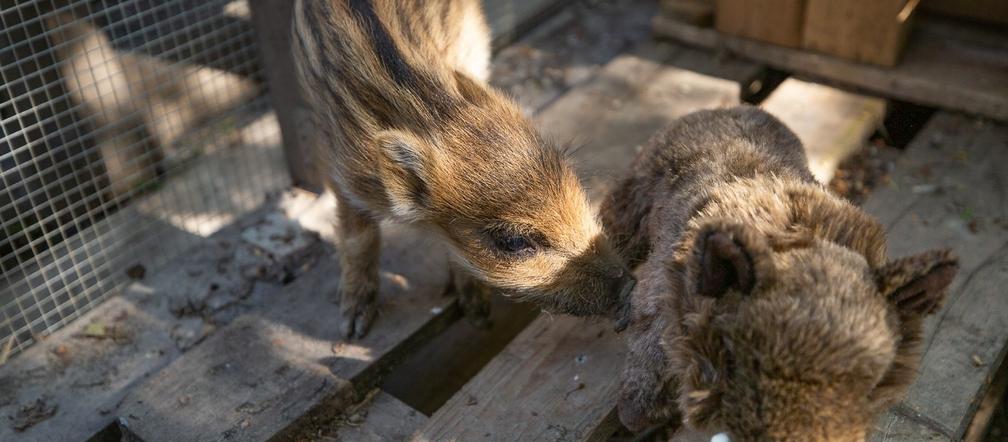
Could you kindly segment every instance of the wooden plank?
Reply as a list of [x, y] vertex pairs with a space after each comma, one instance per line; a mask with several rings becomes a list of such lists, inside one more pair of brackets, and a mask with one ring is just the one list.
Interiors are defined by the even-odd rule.
[[434, 415], [426, 425], [413, 435], [412, 440], [426, 441], [449, 440], [515, 440], [599, 440], [610, 434], [616, 424], [613, 411], [618, 385], [615, 374], [620, 372], [626, 348], [607, 323], [588, 323], [575, 317], [540, 317], [527, 328], [500, 354]]
[[951, 438], [939, 431], [933, 430], [916, 418], [907, 417], [893, 412], [887, 412], [879, 421], [876, 425], [873, 433], [867, 438], [871, 442], [952, 442]]
[[483, 0], [484, 12], [491, 30], [492, 38], [492, 45], [494, 49], [502, 48], [516, 39], [546, 18], [560, 9], [572, 0]]
[[[253, 308], [253, 304], [270, 302], [273, 289], [281, 286], [280, 279], [299, 277], [299, 270], [285, 275], [284, 267], [300, 268], [318, 245], [318, 238], [302, 230], [282, 237], [282, 250], [259, 238], [255, 246], [242, 240], [244, 232], [275, 231], [271, 215], [288, 207], [303, 204], [303, 198], [286, 199], [247, 215], [209, 238], [176, 234], [159, 237], [164, 240], [181, 241], [193, 244], [184, 254], [166, 263], [153, 251], [138, 260], [145, 269], [143, 278], [125, 288], [122, 295], [111, 298], [0, 367], [0, 416], [11, 416], [22, 406], [41, 400], [56, 410], [53, 415], [20, 432], [15, 432], [10, 425], [0, 425], [0, 440], [86, 440], [113, 422], [128, 391], [148, 376], [166, 366], [233, 316], [235, 310]], [[262, 269], [250, 282], [246, 268]], [[256, 254], [256, 248], [275, 252]], [[125, 267], [113, 267], [116, 272], [124, 271]], [[143, 219], [132, 217], [134, 224]]]
[[774, 67], [886, 96], [925, 105], [967, 112], [1008, 122], [1008, 34], [1005, 30], [987, 29], [971, 29], [961, 24], [929, 18], [921, 17], [910, 37], [901, 64], [891, 69], [857, 63], [821, 54], [776, 46], [736, 37], [719, 34], [715, 31], [665, 19], [659, 16], [654, 21], [654, 31], [660, 35], [707, 48], [724, 48], [739, 56], [768, 64]]
[[939, 111], [918, 135], [901, 160], [890, 184], [877, 190], [865, 204], [865, 208], [887, 226], [891, 256], [900, 256], [937, 247], [952, 247], [960, 257], [961, 269], [943, 309], [927, 323], [925, 346], [918, 380], [910, 389], [902, 407], [904, 416], [912, 416], [951, 439], [958, 440], [963, 436], [1008, 348], [1008, 300], [1003, 293], [1008, 280], [1008, 170], [1003, 166], [1008, 159], [1008, 127]]
[[648, 25], [654, 13], [654, 8], [638, 2], [620, 2], [597, 4], [578, 2], [563, 9], [523, 38], [497, 52], [492, 61], [491, 84], [512, 95], [527, 114], [537, 113], [565, 92], [590, 80], [613, 58], [644, 41], [652, 40]]
[[851, 0], [840, 2], [829, 0], [808, 0], [802, 39], [802, 47], [855, 61], [870, 63], [891, 67], [897, 63], [903, 50], [919, 0]]
[[[365, 403], [352, 407], [334, 422], [332, 422], [313, 435], [309, 433], [304, 439], [315, 440], [322, 442], [352, 441], [357, 442], [372, 442], [401, 441], [406, 439], [415, 431], [427, 421], [427, 417], [382, 390], [374, 390]], [[292, 438], [288, 440], [299, 440]]]
[[[331, 248], [317, 258], [313, 267], [281, 290], [271, 293], [261, 309], [248, 309], [241, 322], [232, 323], [133, 390], [126, 398], [122, 413], [124, 430], [142, 440], [161, 440], [161, 435], [182, 421], [189, 435], [199, 435], [209, 440], [232, 437], [255, 440], [266, 439], [310, 423], [313, 419], [346, 406], [357, 393], [370, 390], [393, 365], [460, 317], [454, 297], [443, 296], [448, 278], [445, 251], [441, 246], [427, 243], [419, 234], [399, 225], [383, 225], [379, 298], [380, 317], [366, 338], [346, 342], [338, 331], [339, 304], [333, 301], [340, 280], [336, 252]], [[297, 220], [310, 228], [318, 228], [323, 238], [331, 238], [335, 200], [328, 194], [302, 212]], [[188, 405], [182, 408], [169, 401], [155, 401], [153, 398], [184, 396]], [[192, 380], [223, 364], [228, 369], [196, 383]], [[217, 410], [205, 414], [200, 410]]]
[[796, 133], [804, 145], [810, 168], [817, 179], [823, 183], [829, 183], [839, 163], [862, 148], [872, 133], [881, 126], [885, 115], [886, 104], [884, 100], [851, 93], [820, 84], [789, 78], [776, 88], [760, 106], [777, 117]]
[[[118, 420], [121, 431], [132, 438], [148, 441], [231, 440], [266, 440], [281, 428], [323, 403], [334, 408], [339, 408], [352, 401], [353, 389], [350, 382], [333, 374], [322, 360], [314, 359], [301, 342], [303, 338], [295, 330], [252, 316], [243, 316], [152, 378], [126, 397], [123, 413]], [[314, 346], [329, 346], [324, 342], [313, 342]]]
[[[414, 440], [597, 440], [608, 437], [616, 427], [615, 405], [626, 346], [606, 321], [589, 322], [573, 317], [540, 316], [440, 409], [431, 418], [426, 425], [413, 436]], [[591, 194], [598, 199], [620, 169], [625, 168], [636, 151], [635, 147], [657, 130], [682, 115], [694, 110], [738, 103], [739, 85], [733, 81], [709, 77], [675, 67], [681, 65], [705, 66], [715, 71], [717, 62], [701, 53], [672, 46], [649, 44], [614, 60], [591, 82], [566, 94], [536, 117], [536, 123], [549, 134], [560, 139], [581, 138], [584, 144], [573, 155], [579, 162], [579, 172], [589, 180]]]
[[264, 69], [268, 80], [271, 102], [277, 114], [282, 132], [284, 153], [289, 172], [294, 185], [319, 193], [324, 188], [324, 180], [320, 172], [315, 169], [313, 158], [314, 141], [313, 130], [310, 120], [310, 112], [296, 77], [290, 48], [291, 22], [294, 2], [290, 0], [250, 0], [251, 22], [255, 28]]
[[802, 33], [805, 16], [807, 0], [716, 0], [715, 27], [720, 32], [732, 35], [788, 47], [800, 47], [802, 42]]
[[1003, 401], [1008, 390], [1008, 366], [1002, 362], [998, 372], [994, 376], [992, 382], [985, 395], [978, 406], [976, 411], [963, 438], [964, 442], [982, 442], [992, 430], [992, 426], [1000, 421], [995, 420], [997, 415], [1004, 412], [1004, 407], [1008, 405]]
[[720, 71], [727, 77], [743, 77], [757, 74], [759, 67], [734, 60], [723, 64], [708, 57], [702, 52], [674, 45], [647, 44], [615, 59], [589, 83], [564, 95], [535, 118], [535, 122], [547, 135], [576, 146], [574, 158], [579, 173], [592, 198], [602, 197], [615, 174], [629, 165], [639, 148], [655, 131], [676, 118], [693, 110], [731, 105], [739, 102], [739, 83], [698, 73]]

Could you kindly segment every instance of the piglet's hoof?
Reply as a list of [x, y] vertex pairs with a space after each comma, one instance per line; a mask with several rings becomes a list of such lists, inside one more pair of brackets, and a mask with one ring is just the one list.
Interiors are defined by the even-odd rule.
[[376, 300], [376, 289], [357, 291], [349, 290], [345, 291], [341, 290], [340, 311], [341, 320], [339, 327], [341, 335], [348, 339], [359, 339], [364, 337], [371, 327], [377, 315]]

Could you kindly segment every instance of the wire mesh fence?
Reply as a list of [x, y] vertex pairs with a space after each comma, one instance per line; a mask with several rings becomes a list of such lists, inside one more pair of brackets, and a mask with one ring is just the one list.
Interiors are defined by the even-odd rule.
[[289, 186], [276, 119], [268, 105], [256, 40], [245, 1], [205, 0], [0, 0], [0, 272], [0, 350], [4, 358], [84, 313], [149, 268], [167, 260], [261, 203], [268, 194]]

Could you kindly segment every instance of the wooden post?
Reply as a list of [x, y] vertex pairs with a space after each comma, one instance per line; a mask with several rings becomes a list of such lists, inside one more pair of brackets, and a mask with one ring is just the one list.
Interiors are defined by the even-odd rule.
[[294, 185], [317, 193], [323, 189], [324, 181], [320, 172], [317, 168], [316, 154], [314, 148], [314, 130], [310, 122], [310, 112], [302, 94], [293, 64], [290, 47], [291, 21], [294, 1], [290, 0], [249, 0], [252, 22], [257, 34], [271, 100], [281, 128], [284, 151], [290, 174]]

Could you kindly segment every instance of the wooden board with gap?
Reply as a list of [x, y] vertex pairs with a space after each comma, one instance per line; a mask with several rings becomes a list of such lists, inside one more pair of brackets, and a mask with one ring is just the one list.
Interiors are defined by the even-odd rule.
[[1003, 166], [1008, 160], [1008, 127], [939, 111], [917, 136], [896, 167], [897, 172], [889, 185], [877, 190], [866, 202], [865, 209], [887, 226], [890, 257], [899, 257], [935, 248], [951, 247], [960, 257], [960, 271], [950, 290], [944, 308], [926, 322], [926, 336], [919, 377], [910, 389], [906, 399], [878, 424], [874, 441], [916, 441], [925, 436], [938, 440], [960, 440], [971, 424], [973, 417], [1008, 349], [1008, 300], [1003, 289], [1008, 285], [1008, 170]]
[[[371, 389], [386, 370], [460, 317], [454, 297], [442, 296], [448, 279], [445, 251], [401, 226], [384, 225], [381, 263], [380, 316], [366, 338], [346, 342], [339, 333], [339, 305], [332, 300], [339, 283], [337, 258], [331, 248], [314, 262], [315, 266], [273, 295], [263, 308], [250, 310], [134, 389], [125, 398], [119, 414], [121, 430], [137, 439], [146, 441], [167, 440], [165, 435], [176, 434], [178, 438], [261, 440], [282, 435], [326, 414], [352, 404], [362, 393]], [[319, 199], [296, 218], [298, 222], [332, 241], [331, 221], [335, 203], [329, 194]]]
[[313, 434], [296, 435], [283, 440], [314, 440], [320, 442], [336, 442], [340, 441], [369, 442], [403, 441], [427, 421], [427, 417], [382, 390], [374, 390], [363, 403], [351, 407], [340, 416], [320, 428]]
[[[543, 315], [538, 318], [431, 417], [427, 424], [414, 434], [413, 440], [597, 440], [607, 438], [616, 427], [615, 404], [625, 351], [622, 338], [614, 333], [609, 322]], [[673, 46], [649, 44], [614, 60], [591, 82], [566, 94], [536, 117], [536, 122], [547, 133], [560, 139], [578, 139], [582, 145], [574, 154], [582, 176], [586, 178], [591, 194], [596, 200], [603, 195], [617, 173], [626, 168], [642, 143], [663, 126], [691, 111], [737, 104], [739, 99], [739, 82], [711, 77], [677, 67], [686, 66], [717, 71], [717, 62], [700, 52]], [[743, 69], [744, 63], [731, 69]]]
[[886, 105], [885, 100], [851, 93], [820, 84], [789, 78], [779, 85], [760, 106], [778, 118], [797, 134], [804, 146], [811, 171], [820, 182], [829, 183], [839, 163], [862, 148], [874, 131], [882, 126]]
[[[0, 426], [0, 440], [85, 440], [114, 422], [129, 390], [146, 378], [169, 364], [232, 318], [234, 309], [254, 307], [281, 286], [281, 279], [299, 276], [299, 271], [289, 272], [283, 269], [299, 269], [319, 248], [319, 238], [301, 228], [270, 239], [278, 231], [291, 227], [288, 221], [277, 222], [282, 213], [316, 197], [288, 194], [241, 217], [207, 238], [171, 230], [168, 225], [155, 225], [157, 230], [169, 234], [158, 238], [193, 245], [176, 257], [167, 261], [154, 251], [121, 262], [134, 263], [134, 282], [112, 297], [0, 367], [0, 416], [17, 416], [23, 407], [34, 411], [31, 418]], [[151, 228], [151, 219], [131, 213], [133, 223]], [[253, 276], [244, 271], [249, 268], [262, 269]], [[109, 231], [125, 233], [121, 227]]]
[[690, 44], [713, 49], [726, 49], [737, 55], [781, 69], [890, 97], [915, 103], [971, 113], [1008, 122], [1008, 30], [970, 27], [959, 23], [932, 17], [919, 17], [909, 38], [901, 62], [892, 69], [857, 63], [809, 51], [781, 47], [743, 38], [720, 34], [712, 29], [694, 26], [658, 16], [653, 22], [656, 34]]

